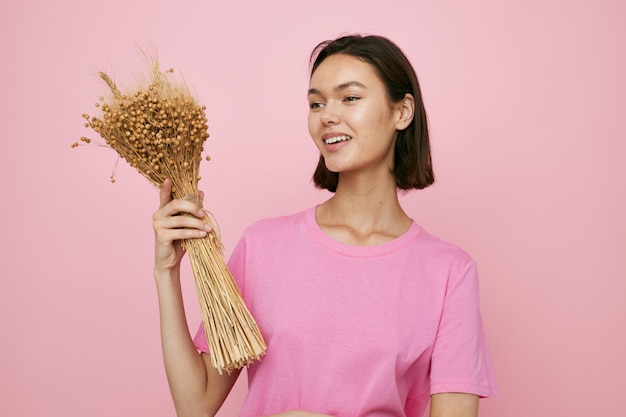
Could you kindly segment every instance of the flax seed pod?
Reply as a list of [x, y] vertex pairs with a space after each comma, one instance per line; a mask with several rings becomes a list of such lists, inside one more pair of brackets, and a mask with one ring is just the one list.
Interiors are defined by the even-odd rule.
[[[122, 92], [111, 78], [104, 71], [99, 74], [110, 90], [110, 99], [100, 96], [96, 108], [101, 111], [101, 116], [81, 115], [86, 121], [85, 126], [92, 129], [104, 140], [104, 145], [81, 136], [81, 143], [110, 147], [156, 187], [160, 187], [167, 177], [172, 180], [173, 198], [184, 199], [197, 198], [198, 193], [199, 169], [205, 142], [209, 137], [207, 120], [204, 106], [199, 105], [184, 82], [172, 78], [173, 69], [169, 69], [164, 73], [160, 69], [155, 61], [151, 62], [150, 80], [145, 87], [138, 87], [129, 92]], [[245, 305], [232, 276], [223, 259], [223, 247], [212, 217], [206, 214], [204, 221], [214, 226], [205, 238], [182, 241], [183, 245], [189, 254], [204, 324], [209, 344], [213, 366], [220, 372], [230, 372], [261, 358], [265, 353], [266, 347], [256, 323]], [[115, 182], [115, 170], [111, 176], [111, 182]], [[76, 141], [71, 147], [82, 146]]]

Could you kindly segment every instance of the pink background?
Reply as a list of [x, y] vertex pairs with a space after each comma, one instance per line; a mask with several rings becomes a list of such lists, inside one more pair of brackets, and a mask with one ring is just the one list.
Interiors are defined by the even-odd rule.
[[[620, 416], [626, 370], [626, 204], [625, 181], [626, 127], [626, 3], [615, 0], [449, 1], [160, 1], [2, 1], [0, 19], [3, 161], [0, 165], [3, 195], [0, 213], [2, 276], [0, 280], [0, 416], [174, 416], [160, 354], [156, 296], [152, 278], [152, 215], [158, 196], [145, 180], [120, 162], [115, 185], [108, 182], [116, 155], [102, 148], [70, 149], [70, 144], [86, 133], [80, 113], [90, 112], [102, 89], [95, 74], [101, 68], [120, 78], [142, 68], [135, 45], [157, 48], [163, 66], [181, 70], [207, 108], [212, 138], [206, 147], [213, 160], [202, 167], [205, 202], [218, 219], [228, 253], [245, 227], [258, 218], [300, 211], [327, 197], [308, 183], [317, 157], [306, 130], [307, 56], [317, 41], [356, 31], [386, 35], [402, 46], [418, 71], [432, 128], [437, 178], [436, 186], [401, 198], [406, 211], [430, 231], [465, 248], [478, 260], [481, 276], [482, 309], [502, 395], [481, 402], [481, 416]], [[194, 330], [200, 317], [190, 276], [184, 283], [191, 326]], [[242, 379], [220, 415], [234, 417], [246, 390]]]

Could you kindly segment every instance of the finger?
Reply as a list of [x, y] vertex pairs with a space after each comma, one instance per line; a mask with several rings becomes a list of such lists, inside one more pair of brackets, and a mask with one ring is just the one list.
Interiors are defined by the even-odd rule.
[[155, 219], [154, 224], [155, 230], [160, 229], [194, 229], [206, 231], [211, 231], [212, 229], [211, 225], [198, 218], [187, 216], [169, 216]]
[[204, 230], [192, 229], [159, 229], [155, 231], [156, 242], [167, 245], [172, 244], [173, 242], [185, 239], [191, 239], [202, 238], [206, 236], [208, 232]]
[[160, 190], [160, 206], [161, 208], [165, 206], [166, 204], [172, 200], [171, 191], [172, 193], [172, 183], [170, 179], [169, 178], [164, 181]]
[[203, 209], [195, 203], [189, 201], [177, 199], [174, 199], [169, 201], [162, 206], [154, 213], [153, 220], [166, 217], [175, 216], [182, 214], [190, 214], [194, 216], [199, 218], [203, 218], [205, 214]]

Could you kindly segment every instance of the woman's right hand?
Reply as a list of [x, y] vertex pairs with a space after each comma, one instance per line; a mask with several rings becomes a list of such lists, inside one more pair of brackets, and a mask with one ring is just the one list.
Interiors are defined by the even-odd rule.
[[[153, 215], [153, 227], [155, 234], [155, 263], [154, 267], [155, 273], [160, 272], [171, 273], [178, 270], [184, 252], [180, 241], [184, 239], [203, 238], [211, 229], [210, 225], [203, 221], [204, 211], [195, 203], [183, 200], [171, 199], [172, 183], [170, 179], [166, 179], [160, 190], [160, 207]], [[179, 215], [184, 213], [191, 214], [192, 216]]]

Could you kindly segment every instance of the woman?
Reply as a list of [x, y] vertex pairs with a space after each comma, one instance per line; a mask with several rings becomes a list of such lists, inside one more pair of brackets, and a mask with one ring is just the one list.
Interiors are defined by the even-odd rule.
[[[495, 395], [497, 390], [483, 332], [478, 304], [478, 285], [475, 263], [464, 251], [427, 233], [405, 213], [398, 201], [398, 190], [421, 189], [434, 183], [426, 118], [416, 74], [401, 50], [385, 37], [355, 35], [324, 42], [314, 50], [309, 92], [309, 132], [321, 155], [314, 177], [316, 185], [335, 193], [328, 201], [298, 214], [260, 221], [248, 228], [234, 250], [229, 265], [269, 347], [265, 358], [249, 367], [249, 391], [241, 416], [422, 416], [430, 398], [432, 417], [476, 417], [479, 397]], [[163, 183], [159, 210], [154, 214], [156, 245], [154, 273], [159, 296], [164, 360], [172, 394], [179, 416], [214, 415], [228, 394], [239, 374], [219, 375], [211, 365], [203, 327], [192, 341], [184, 314], [179, 277], [182, 252], [178, 240], [206, 236], [207, 226], [198, 218], [176, 215], [183, 212], [202, 217], [202, 209], [190, 202], [171, 199], [171, 182]]]

